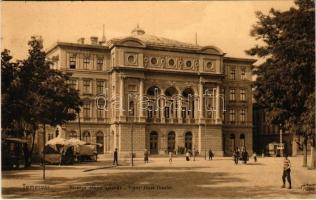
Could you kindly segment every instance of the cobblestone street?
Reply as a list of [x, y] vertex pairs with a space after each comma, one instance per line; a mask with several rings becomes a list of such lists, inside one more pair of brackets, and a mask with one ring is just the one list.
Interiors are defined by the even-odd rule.
[[215, 160], [205, 161], [203, 157], [196, 158], [196, 161], [185, 161], [184, 157], [175, 157], [172, 164], [169, 163], [167, 157], [159, 157], [151, 158], [148, 164], [143, 163], [142, 159], [136, 159], [134, 168], [130, 166], [128, 161], [121, 161], [120, 167], [112, 167], [110, 160], [102, 159], [96, 162], [77, 164], [70, 166], [47, 166], [46, 177], [45, 181], [42, 180], [42, 171], [40, 166], [34, 166], [31, 170], [2, 171], [2, 192], [3, 198], [143, 198], [147, 197], [158, 198], [312, 198], [316, 198], [316, 191], [303, 191], [300, 185], [307, 184], [316, 184], [316, 175], [315, 170], [308, 170], [301, 167], [302, 163], [302, 156], [290, 158], [292, 165], [292, 181], [293, 189], [281, 189], [282, 164], [283, 158], [258, 158], [258, 163], [251, 160], [247, 165], [241, 164], [235, 165], [231, 158], [223, 157], [215, 158]]

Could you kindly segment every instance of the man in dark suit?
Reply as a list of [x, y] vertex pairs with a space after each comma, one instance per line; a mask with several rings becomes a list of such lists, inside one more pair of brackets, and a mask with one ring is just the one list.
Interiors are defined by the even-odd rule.
[[117, 148], [115, 148], [114, 154], [113, 165], [114, 167], [114, 165], [118, 166], [118, 155]]

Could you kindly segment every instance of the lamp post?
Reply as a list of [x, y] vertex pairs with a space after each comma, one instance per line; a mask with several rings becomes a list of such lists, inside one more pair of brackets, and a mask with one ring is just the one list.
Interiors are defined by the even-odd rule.
[[283, 157], [283, 143], [282, 138], [283, 140], [282, 135], [282, 126], [280, 123], [280, 143], [279, 147], [280, 151], [280, 156]]
[[205, 154], [207, 154], [206, 145], [206, 134], [207, 122], [207, 118], [206, 120], [207, 116], [207, 105], [208, 105], [207, 101], [208, 89], [206, 89], [205, 92], [205, 114], [204, 112], [205, 116], [204, 119], [205, 119], [204, 134], [204, 148], [205, 160], [207, 159], [207, 155]]
[[46, 125], [44, 122], [43, 127], [43, 162], [42, 160], [43, 168], [43, 180], [45, 180], [45, 171], [46, 173], [45, 164], [45, 154], [46, 154], [45, 150], [46, 136]]
[[[130, 121], [131, 127], [131, 141], [130, 139], [131, 145], [131, 165], [133, 168], [134, 164], [134, 153], [133, 136], [134, 121], [135, 115], [135, 106], [137, 109], [137, 99], [138, 95], [134, 94], [129, 94], [128, 97], [128, 120]], [[133, 99], [132, 102], [132, 109], [130, 103], [130, 97], [134, 98]]]
[[133, 153], [134, 155], [133, 151], [134, 151], [133, 147], [134, 149], [133, 144], [133, 122], [134, 116], [132, 116], [131, 121], [131, 165], [133, 168], [134, 164], [134, 156]]

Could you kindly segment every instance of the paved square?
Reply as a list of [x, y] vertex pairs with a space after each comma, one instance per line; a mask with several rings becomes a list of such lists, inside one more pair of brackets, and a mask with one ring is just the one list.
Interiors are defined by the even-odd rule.
[[4, 198], [144, 198], [148, 197], [155, 198], [312, 198], [316, 198], [316, 191], [305, 192], [300, 188], [302, 184], [316, 184], [316, 175], [315, 170], [308, 170], [301, 167], [302, 161], [302, 157], [298, 157], [290, 158], [292, 165], [292, 179], [293, 189], [281, 189], [282, 181], [281, 181], [283, 158], [259, 158], [256, 164], [252, 159], [247, 165], [241, 164], [235, 165], [231, 158], [223, 157], [209, 161], [205, 161], [203, 157], [196, 158], [196, 161], [185, 161], [185, 157], [179, 157], [173, 158], [173, 163], [170, 164], [167, 157], [150, 158], [150, 163], [145, 164], [142, 159], [136, 159], [133, 169], [127, 160], [121, 162], [119, 167], [111, 167], [111, 161], [106, 159], [96, 162], [77, 164], [70, 166], [48, 166], [46, 174], [47, 179], [43, 182], [42, 178], [42, 172], [40, 166], [34, 166], [33, 169], [28, 170], [6, 171], [2, 172], [2, 194]]

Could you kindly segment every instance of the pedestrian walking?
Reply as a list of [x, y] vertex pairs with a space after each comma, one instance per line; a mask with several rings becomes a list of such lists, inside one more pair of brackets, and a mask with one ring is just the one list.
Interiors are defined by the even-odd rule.
[[209, 152], [209, 160], [213, 160], [211, 159], [215, 156], [214, 155], [212, 151], [210, 147]]
[[244, 147], [241, 154], [244, 165], [245, 163], [246, 165], [249, 158], [248, 157], [248, 153]]
[[186, 153], [186, 161], [189, 161], [190, 160], [189, 156], [190, 158], [190, 154], [188, 150]]
[[196, 153], [196, 149], [194, 147], [193, 152], [193, 161], [195, 161]]
[[149, 155], [149, 153], [147, 149], [145, 149], [144, 154], [144, 162], [147, 163], [148, 163]]
[[113, 155], [114, 159], [113, 157], [113, 167], [114, 165], [118, 166], [118, 154], [117, 149], [116, 147]]
[[169, 163], [172, 163], [172, 159], [173, 155], [172, 151], [169, 151]]
[[253, 154], [254, 162], [257, 162], [257, 156], [255, 151]]
[[290, 160], [289, 160], [287, 155], [285, 155], [285, 158], [283, 164], [283, 172], [282, 179], [283, 183], [282, 188], [285, 188], [286, 182], [286, 178], [287, 180], [289, 185], [288, 189], [291, 189], [291, 175], [290, 177], [291, 169]]
[[238, 162], [240, 156], [240, 153], [239, 148], [236, 148], [234, 151], [233, 155], [235, 164], [236, 164], [237, 166]]

